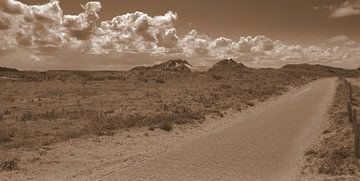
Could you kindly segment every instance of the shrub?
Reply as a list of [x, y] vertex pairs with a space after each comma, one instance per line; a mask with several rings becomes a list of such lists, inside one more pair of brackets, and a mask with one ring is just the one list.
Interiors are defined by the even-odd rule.
[[173, 125], [171, 123], [167, 122], [163, 122], [160, 127], [160, 129], [165, 130], [163, 131], [168, 131], [168, 132], [172, 130], [173, 129]]
[[11, 136], [2, 131], [1, 133], [0, 131], [0, 144], [10, 142], [12, 141]]
[[155, 127], [154, 126], [150, 126], [149, 129], [149, 130], [154, 131], [155, 129]]
[[10, 115], [11, 113], [9, 109], [7, 109], [4, 111], [4, 115]]
[[213, 78], [216, 80], [220, 80], [223, 79], [223, 76], [215, 74], [213, 74], [212, 77]]
[[164, 79], [160, 78], [158, 78], [154, 81], [156, 81], [156, 83], [166, 83]]
[[23, 115], [21, 119], [21, 121], [28, 121], [32, 120], [32, 115], [30, 111], [25, 112], [27, 113], [23, 113]]
[[113, 130], [117, 128], [116, 124], [114, 124], [115, 119], [111, 119], [107, 117], [106, 116], [103, 112], [97, 112], [92, 118], [92, 127], [94, 134], [98, 136], [102, 136], [106, 135], [109, 136], [114, 134]]
[[229, 89], [233, 87], [229, 84], [220, 84], [219, 88], [220, 87], [222, 89]]
[[8, 160], [4, 162], [0, 163], [0, 171], [9, 171], [18, 170], [18, 166], [19, 160], [15, 158]]
[[251, 102], [247, 102], [246, 104], [251, 107], [255, 106], [255, 103]]
[[311, 149], [307, 150], [304, 154], [305, 156], [316, 155], [317, 155], [317, 151], [313, 150], [314, 149]]

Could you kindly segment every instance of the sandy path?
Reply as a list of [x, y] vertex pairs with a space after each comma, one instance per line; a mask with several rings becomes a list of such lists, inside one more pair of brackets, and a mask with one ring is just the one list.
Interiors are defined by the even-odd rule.
[[172, 149], [158, 156], [124, 169], [120, 169], [107, 175], [102, 178], [104, 180], [293, 180], [298, 179], [304, 149], [317, 137], [323, 119], [327, 109], [331, 102], [335, 91], [336, 83], [335, 79], [322, 79], [309, 84], [307, 88], [278, 101], [265, 108], [260, 111], [255, 112], [245, 119], [235, 123], [231, 126], [202, 137], [196, 139], [184, 145]]

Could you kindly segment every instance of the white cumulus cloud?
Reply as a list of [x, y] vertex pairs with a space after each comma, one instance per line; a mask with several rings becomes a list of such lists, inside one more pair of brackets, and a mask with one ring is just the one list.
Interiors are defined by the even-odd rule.
[[329, 17], [330, 18], [341, 18], [345, 17], [354, 16], [360, 15], [360, 0], [345, 0], [345, 1], [339, 4], [326, 6], [320, 7], [315, 7], [316, 10], [325, 10]]
[[[83, 11], [76, 15], [64, 15], [58, 0], [53, 0], [41, 5], [28, 5], [16, 0], [0, 0], [0, 65], [4, 63], [14, 65], [18, 61], [15, 57], [21, 55], [22, 60], [18, 63], [28, 68], [32, 65], [40, 66], [46, 64], [45, 68], [51, 67], [51, 65], [63, 68], [74, 66], [78, 69], [80, 64], [84, 64], [83, 68], [95, 67], [101, 64], [117, 68], [122, 64], [127, 67], [137, 64], [150, 64], [162, 60], [174, 58], [185, 58], [195, 65], [210, 65], [221, 58], [231, 58], [256, 66], [279, 66], [289, 63], [322, 63], [332, 65], [338, 65], [359, 66], [360, 44], [345, 35], [340, 35], [329, 39], [322, 44], [304, 47], [299, 45], [288, 45], [278, 40], [274, 40], [265, 36], [253, 36], [241, 37], [237, 40], [224, 37], [212, 37], [193, 30], [183, 36], [178, 35], [175, 25], [178, 18], [177, 13], [170, 11], [160, 16], [151, 16], [143, 12], [137, 12], [120, 15], [106, 21], [99, 22], [99, 13], [102, 7], [100, 2], [92, 1], [82, 5]], [[356, 11], [357, 0], [331, 9], [333, 14], [340, 17], [340, 10], [350, 6]], [[27, 56], [29, 63], [24, 63]], [[64, 51], [69, 56], [64, 56]], [[76, 55], [76, 59], [71, 58]]]

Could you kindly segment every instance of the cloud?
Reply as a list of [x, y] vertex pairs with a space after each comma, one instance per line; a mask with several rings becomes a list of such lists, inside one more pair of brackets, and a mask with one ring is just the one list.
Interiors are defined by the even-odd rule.
[[[233, 40], [226, 37], [218, 37], [214, 38], [193, 30], [181, 37], [177, 32], [176, 25], [178, 17], [177, 13], [170, 11], [160, 16], [151, 16], [143, 12], [137, 12], [120, 15], [106, 21], [99, 22], [99, 13], [102, 7], [100, 2], [92, 1], [82, 5], [83, 11], [76, 15], [64, 15], [58, 0], [53, 0], [41, 5], [29, 5], [13, 0], [0, 0], [0, 63], [10, 65], [21, 65], [25, 68], [44, 69], [57, 69], [61, 68], [68, 69], [94, 69], [98, 68], [115, 69], [122, 69], [141, 64], [151, 64], [156, 63], [160, 60], [165, 60], [175, 58], [185, 58], [195, 65], [210, 65], [222, 58], [231, 58], [255, 66], [280, 66], [284, 64], [305, 62], [312, 63], [322, 63], [331, 65], [340, 63], [350, 66], [360, 65], [358, 61], [360, 44], [345, 35], [340, 35], [329, 39], [322, 44], [305, 47], [298, 45], [288, 45], [278, 40], [274, 40], [264, 35], [241, 37], [237, 40]], [[343, 5], [333, 9], [334, 12], [341, 7], [351, 6], [345, 3]]]
[[24, 4], [20, 2], [13, 0], [0, 0], [0, 6], [1, 10], [2, 10], [7, 13], [12, 14], [22, 14], [26, 8]]
[[177, 35], [173, 24], [177, 19], [177, 14], [170, 11], [165, 14], [166, 15], [152, 17], [145, 13], [141, 12], [129, 13], [115, 17], [111, 20], [101, 22], [101, 26], [97, 29], [97, 35], [94, 39], [93, 44], [95, 44], [91, 51], [99, 53], [120, 52], [126, 52], [157, 54], [177, 51], [179, 38]]
[[5, 30], [10, 28], [10, 20], [6, 17], [0, 17], [0, 30]]
[[350, 37], [349, 37], [345, 35], [337, 35], [339, 36], [335, 36], [329, 39], [328, 41], [331, 43], [345, 42], [350, 40]]
[[338, 7], [334, 8], [331, 12], [330, 17], [333, 18], [337, 18], [351, 16], [360, 15], [360, 1], [358, 0], [354, 1], [346, 1]]
[[84, 6], [82, 5], [84, 12], [78, 15], [65, 15], [63, 18], [63, 26], [67, 28], [66, 29], [71, 37], [74, 37], [79, 40], [88, 40], [94, 32], [96, 28], [96, 22], [99, 18], [98, 14], [97, 13], [101, 10], [102, 6], [99, 2], [89, 2]]
[[49, 3], [41, 5], [34, 5], [30, 6], [14, 0], [0, 0], [0, 18], [3, 19], [1, 22], [6, 22], [8, 28], [2, 28], [0, 33], [12, 39], [7, 41], [8, 48], [25, 47], [30, 47], [37, 51], [41, 51], [53, 48], [60, 47], [64, 44], [65, 40], [62, 30], [62, 23], [63, 13], [58, 1], [50, 1]]
[[329, 17], [332, 18], [341, 18], [345, 17], [354, 16], [360, 15], [360, 0], [347, 0], [342, 3], [338, 5], [334, 5], [319, 7], [314, 8], [316, 9], [325, 10]]

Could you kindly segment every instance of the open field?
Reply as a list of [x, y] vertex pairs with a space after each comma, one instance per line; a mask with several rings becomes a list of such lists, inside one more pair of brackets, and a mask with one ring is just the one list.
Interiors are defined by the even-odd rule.
[[[185, 62], [177, 60], [168, 62], [152, 67], [139, 67], [130, 71], [122, 72], [55, 71], [39, 72], [22, 72], [6, 69], [0, 71], [0, 134], [0, 155], [7, 155], [17, 149], [34, 150], [75, 138], [97, 136], [109, 136], [127, 131], [134, 128], [138, 129], [170, 131], [182, 125], [192, 124], [197, 125], [202, 123], [207, 115], [223, 116], [223, 111], [227, 110], [242, 111], [274, 96], [280, 95], [294, 87], [299, 86], [319, 78], [335, 76], [354, 77], [359, 75], [359, 71], [337, 69], [323, 66], [299, 65], [286, 66], [280, 69], [251, 69], [230, 60], [224, 60], [217, 64], [212, 69], [203, 72], [193, 71], [191, 66]], [[3, 157], [0, 163], [9, 163], [13, 165], [21, 161], [11, 157]]]

